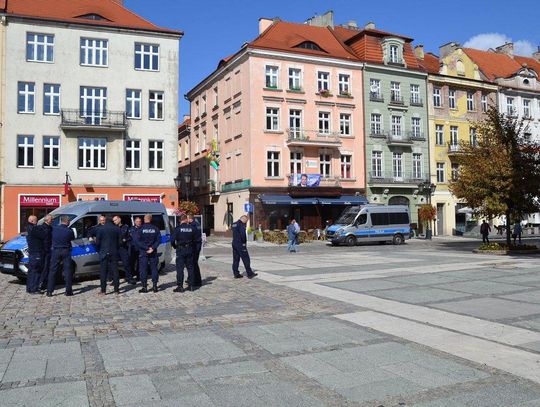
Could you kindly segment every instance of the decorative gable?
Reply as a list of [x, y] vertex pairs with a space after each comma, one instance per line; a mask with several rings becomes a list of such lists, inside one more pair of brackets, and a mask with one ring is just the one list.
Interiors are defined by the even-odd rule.
[[383, 54], [383, 61], [385, 65], [390, 65], [405, 66], [404, 55], [404, 40], [400, 38], [394, 37], [386, 37], [382, 39], [381, 43]]

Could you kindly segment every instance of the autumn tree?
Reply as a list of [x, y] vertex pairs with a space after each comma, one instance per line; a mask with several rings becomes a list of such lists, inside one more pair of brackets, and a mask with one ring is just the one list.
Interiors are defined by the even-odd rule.
[[510, 247], [510, 230], [511, 220], [520, 221], [525, 214], [537, 212], [539, 208], [538, 197], [540, 193], [540, 145], [524, 137], [529, 121], [505, 115], [492, 106], [488, 111], [484, 120], [472, 123], [476, 130], [476, 142], [460, 142], [460, 153], [456, 158], [459, 165], [458, 177], [450, 182], [450, 190], [458, 198], [462, 199], [479, 214], [489, 218], [505, 215], [507, 224], [506, 233], [507, 243]]

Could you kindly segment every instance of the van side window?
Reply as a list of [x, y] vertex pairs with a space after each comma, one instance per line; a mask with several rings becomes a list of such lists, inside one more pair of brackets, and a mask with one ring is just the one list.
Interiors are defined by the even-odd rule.
[[408, 213], [404, 212], [400, 212], [402, 213], [389, 213], [389, 220], [390, 224], [409, 224], [409, 218]]
[[367, 214], [360, 214], [356, 221], [357, 226], [358, 225], [362, 225], [366, 224], [367, 220]]
[[165, 227], [165, 223], [164, 219], [162, 215], [158, 215], [154, 214], [152, 216], [152, 221], [151, 223], [156, 226], [162, 231], [166, 229]]
[[97, 222], [97, 215], [90, 215], [81, 218], [71, 225], [71, 227], [76, 229], [78, 239], [85, 238], [89, 238], [89, 233], [92, 228], [96, 226]]
[[371, 221], [373, 226], [375, 226], [388, 225], [389, 223], [388, 213], [371, 213]]

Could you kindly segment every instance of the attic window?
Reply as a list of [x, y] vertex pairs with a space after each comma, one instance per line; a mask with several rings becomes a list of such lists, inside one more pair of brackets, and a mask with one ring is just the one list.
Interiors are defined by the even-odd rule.
[[91, 14], [87, 14], [76, 17], [79, 18], [91, 20], [106, 21], [111, 21], [98, 14], [89, 13]]
[[322, 50], [318, 45], [313, 42], [309, 41], [305, 41], [297, 46], [296, 48], [300, 48], [318, 51], [322, 51]]
[[524, 79], [523, 82], [524, 85], [529, 85], [529, 83], [530, 83], [528, 79]]

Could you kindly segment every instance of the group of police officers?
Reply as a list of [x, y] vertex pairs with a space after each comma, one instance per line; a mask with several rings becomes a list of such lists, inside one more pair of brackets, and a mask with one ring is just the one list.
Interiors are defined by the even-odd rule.
[[[94, 243], [99, 255], [100, 267], [100, 295], [106, 294], [107, 281], [111, 278], [115, 293], [119, 293], [119, 283], [118, 260], [122, 261], [126, 282], [131, 285], [136, 285], [134, 270], [138, 270], [142, 287], [139, 292], [148, 293], [148, 268], [150, 268], [153, 292], [159, 292], [158, 248], [161, 242], [161, 234], [159, 228], [152, 223], [152, 215], [148, 214], [144, 216], [144, 225], [141, 218], [136, 218], [133, 227], [122, 223], [121, 216], [100, 216], [98, 225], [92, 227], [88, 225], [84, 236]], [[29, 261], [26, 290], [31, 294], [41, 294], [45, 291], [47, 296], [53, 296], [57, 274], [62, 267], [66, 286], [65, 295], [72, 296], [73, 263], [71, 259], [72, 241], [76, 238], [73, 230], [69, 228], [69, 217], [61, 217], [58, 226], [52, 226], [52, 216], [46, 215], [42, 224], [37, 225], [37, 217], [32, 215], [28, 219], [28, 224], [26, 229], [29, 255]], [[202, 282], [198, 261], [202, 244], [202, 238], [200, 226], [191, 215], [181, 215], [180, 223], [174, 230], [171, 237], [171, 244], [176, 250], [177, 287], [173, 292], [184, 292], [184, 268], [188, 269], [187, 289], [192, 291], [201, 286]]]

